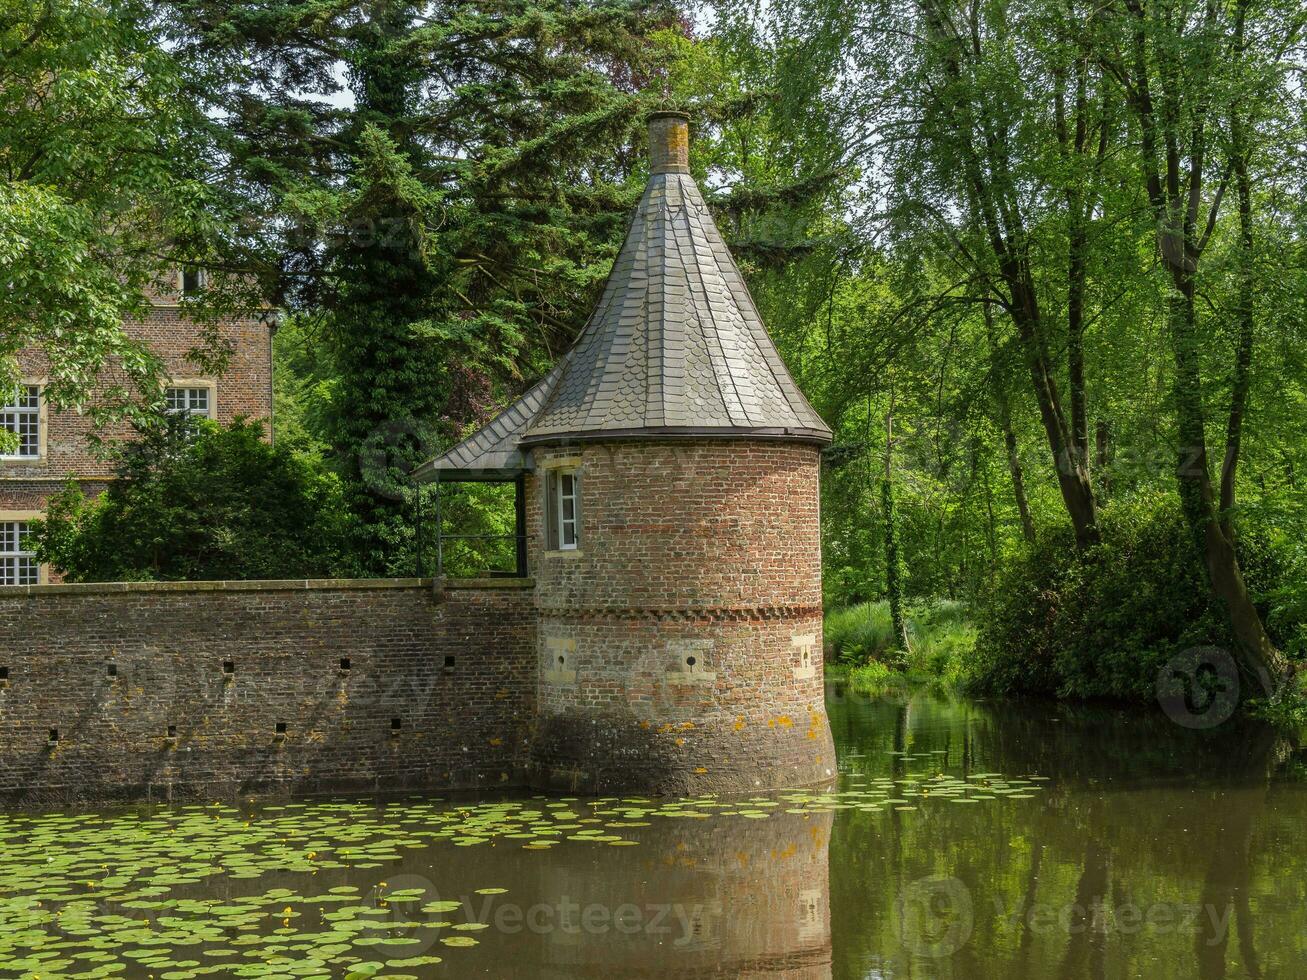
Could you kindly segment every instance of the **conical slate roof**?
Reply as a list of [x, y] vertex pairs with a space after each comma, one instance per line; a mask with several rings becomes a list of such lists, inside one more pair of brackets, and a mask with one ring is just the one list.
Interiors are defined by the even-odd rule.
[[794, 383], [764, 327], [741, 276], [687, 167], [688, 127], [684, 116], [662, 113], [650, 120], [652, 173], [598, 306], [575, 343], [552, 373], [487, 427], [427, 466], [441, 471], [507, 467], [519, 447], [576, 439], [688, 436], [772, 437], [829, 444], [831, 432]]

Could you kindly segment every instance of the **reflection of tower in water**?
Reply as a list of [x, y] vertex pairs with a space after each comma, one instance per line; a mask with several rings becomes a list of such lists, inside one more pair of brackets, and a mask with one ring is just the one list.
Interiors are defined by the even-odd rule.
[[773, 812], [767, 820], [726, 816], [661, 820], [642, 830], [639, 846], [612, 848], [588, 864], [552, 864], [542, 870], [539, 895], [571, 913], [537, 938], [539, 961], [529, 973], [544, 978], [647, 977], [651, 978], [760, 977], [808, 980], [831, 977], [828, 851], [833, 814]]

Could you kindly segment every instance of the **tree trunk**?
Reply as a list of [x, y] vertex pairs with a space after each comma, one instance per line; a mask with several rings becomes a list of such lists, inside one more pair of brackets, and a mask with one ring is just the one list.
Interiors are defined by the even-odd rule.
[[1178, 266], [1172, 268], [1177, 292], [1170, 299], [1168, 314], [1176, 365], [1174, 395], [1181, 448], [1177, 472], [1183, 512], [1203, 557], [1212, 593], [1226, 610], [1241, 663], [1268, 695], [1274, 692], [1287, 671], [1287, 663], [1270, 639], [1245, 584], [1231, 537], [1226, 533], [1216, 507], [1205, 440], [1202, 388], [1194, 305], [1192, 271]]
[[[1071, 411], [1071, 443], [1079, 465], [1089, 473], [1089, 438], [1086, 402], [1084, 347], [1085, 318], [1084, 311], [1088, 272], [1089, 227], [1096, 197], [1094, 185], [1082, 186], [1080, 178], [1069, 168], [1065, 197], [1068, 227], [1067, 268], [1067, 326], [1068, 394]], [[1065, 71], [1055, 70], [1056, 81], [1054, 92], [1055, 129], [1068, 167], [1073, 168], [1088, 156], [1090, 135], [1089, 104], [1089, 63], [1087, 55], [1082, 55], [1074, 61], [1075, 87], [1072, 121], [1068, 125], [1065, 90]], [[1095, 173], [1100, 168], [1107, 151], [1109, 129], [1105, 118], [1101, 127], [1095, 160]], [[1105, 101], [1104, 118], [1108, 114]]]
[[905, 655], [909, 649], [902, 593], [902, 569], [898, 546], [897, 523], [892, 483], [892, 410], [886, 417], [886, 437], [885, 473], [881, 486], [884, 521], [884, 536], [886, 556], [886, 585], [888, 602], [895, 639], [900, 649]]
[[1017, 437], [1012, 424], [1009, 400], [998, 369], [997, 345], [991, 308], [986, 303], [983, 314], [990, 351], [992, 387], [1007, 456], [1007, 460], [1016, 502], [1022, 525], [1023, 538], [1029, 543], [1034, 543], [1036, 534], [1024, 485], [1024, 476], [1019, 455]]
[[[1232, 536], [1213, 487], [1206, 444], [1200, 343], [1194, 301], [1198, 265], [1215, 226], [1225, 185], [1224, 180], [1209, 205], [1205, 231], [1199, 221], [1207, 153], [1213, 143], [1207, 125], [1208, 105], [1198, 93], [1191, 115], [1181, 124], [1179, 110], [1185, 95], [1171, 46], [1149, 42], [1149, 11], [1137, 0], [1126, 0], [1134, 24], [1131, 34], [1131, 103], [1140, 127], [1142, 177], [1156, 223], [1159, 254], [1172, 283], [1167, 312], [1175, 363], [1174, 395], [1180, 451], [1177, 475], [1182, 510], [1201, 555], [1213, 597], [1225, 608], [1241, 667], [1271, 696], [1288, 674], [1288, 664], [1271, 641], [1242, 576]], [[1234, 54], [1241, 58], [1243, 21], [1248, 0], [1238, 0]], [[1231, 494], [1238, 451], [1237, 439], [1227, 449], [1222, 472], [1230, 471]], [[1251, 338], [1245, 351], [1241, 340], [1232, 379], [1238, 384], [1240, 356], [1248, 358], [1242, 369], [1245, 379], [1251, 359]], [[1241, 136], [1238, 102], [1228, 105], [1233, 136]], [[1237, 438], [1246, 391], [1233, 402], [1240, 412], [1230, 423]], [[1153, 79], [1160, 80], [1160, 116], [1153, 94]], [[1207, 23], [1216, 17], [1216, 5], [1207, 6]], [[1237, 147], [1230, 161], [1235, 166], [1240, 155]]]
[[[983, 485], [985, 496], [986, 518], [986, 536], [989, 553], [989, 568], [991, 576], [998, 563], [997, 534], [989, 466], [985, 464], [983, 471], [984, 476]], [[973, 448], [973, 467], [978, 468], [980, 464], [978, 450]]]
[[1063, 412], [1057, 387], [1043, 343], [1040, 318], [1033, 286], [1027, 282], [1015, 280], [1009, 276], [1008, 283], [1014, 295], [1013, 319], [1027, 356], [1030, 374], [1064, 504], [1072, 521], [1077, 547], [1086, 547], [1099, 541], [1097, 509], [1088, 472], [1082, 455], [1077, 449]]
[[1087, 471], [1089, 462], [1084, 355], [1084, 317], [1083, 308], [1085, 284], [1084, 230], [1076, 226], [1072, 231], [1070, 249], [1070, 260], [1068, 288], [1068, 379], [1072, 418], [1072, 442], [1077, 463]]
[[1003, 428], [1009, 468], [1013, 484], [1015, 497], [1022, 525], [1023, 538], [1032, 545], [1036, 539], [1036, 532], [1025, 489], [1023, 472], [1019, 456], [1017, 438], [1008, 421]]
[[[1063, 500], [1073, 525], [1077, 547], [1086, 547], [1100, 540], [1096, 509], [1086, 462], [1075, 446], [1073, 434], [1062, 406], [1047, 345], [1035, 281], [1027, 256], [1029, 244], [1021, 209], [1010, 189], [1014, 182], [1006, 150], [1009, 138], [1005, 123], [986, 116], [983, 104], [979, 109], [965, 99], [948, 103], [945, 110], [959, 137], [962, 154], [962, 173], [973, 216], [985, 233], [1007, 296], [1006, 306], [1012, 318], [1024, 352]], [[945, 70], [952, 81], [964, 78], [963, 62], [980, 54], [960, 37], [943, 5], [935, 0], [921, 0], [921, 7], [931, 34], [944, 43]]]
[[[1230, 540], [1234, 540], [1233, 508], [1235, 503], [1235, 481], [1242, 440], [1242, 432], [1251, 382], [1251, 368], [1254, 340], [1254, 306], [1255, 280], [1251, 182], [1249, 177], [1246, 138], [1243, 122], [1237, 110], [1231, 112], [1231, 165], [1234, 176], [1238, 201], [1239, 237], [1239, 290], [1236, 308], [1236, 346], [1226, 438], [1226, 449], [1221, 472], [1219, 511], [1222, 530]], [[1242, 53], [1247, 0], [1240, 0], [1236, 16], [1236, 51]]]
[[1111, 482], [1110, 469], [1112, 461], [1112, 436], [1110, 423], [1100, 418], [1096, 425], [1096, 444], [1095, 479], [1100, 501], [1105, 500], [1111, 495]]
[[882, 481], [882, 503], [884, 512], [885, 534], [887, 595], [894, 635], [900, 650], [906, 653], [909, 647], [903, 603], [901, 573], [901, 561], [898, 549], [895, 506], [891, 481], [887, 478]]

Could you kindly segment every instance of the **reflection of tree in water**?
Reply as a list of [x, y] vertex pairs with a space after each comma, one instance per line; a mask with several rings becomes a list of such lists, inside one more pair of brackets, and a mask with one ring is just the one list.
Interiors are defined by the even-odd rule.
[[1083, 867], [1075, 889], [1074, 903], [1066, 919], [1068, 938], [1059, 976], [1066, 978], [1087, 977], [1098, 980], [1104, 976], [1104, 951], [1105, 933], [1099, 926], [1098, 918], [1108, 899], [1110, 853], [1093, 837], [1086, 839]]
[[[1250, 896], [1254, 860], [1253, 843], [1255, 830], [1269, 811], [1274, 785], [1271, 781], [1291, 760], [1291, 745], [1267, 728], [1232, 745], [1231, 755], [1246, 768], [1251, 785], [1229, 793], [1230, 798], [1222, 808], [1222, 825], [1219, 839], [1213, 842], [1202, 890], [1201, 905], [1230, 924], [1227, 928], [1214, 928], [1209, 911], [1204, 929], [1194, 935], [1200, 980], [1214, 980], [1227, 976], [1231, 927], [1236, 935], [1243, 976], [1258, 980], [1263, 976], [1258, 954]], [[1259, 784], [1251, 781], [1259, 775], [1263, 777]]]
[[[1264, 726], [1231, 723], [1214, 732], [1188, 731], [1161, 719], [1109, 709], [1058, 705], [956, 704], [938, 696], [916, 694], [909, 712], [900, 701], [834, 706], [834, 721], [858, 740], [841, 746], [847, 765], [879, 777], [939, 770], [1051, 776], [1036, 800], [992, 800], [966, 807], [930, 800], [917, 811], [894, 815], [841, 811], [832, 845], [833, 940], [836, 978], [880, 975], [933, 977], [1200, 978], [1307, 975], [1307, 953], [1300, 942], [1307, 920], [1299, 840], [1307, 803], [1285, 742]], [[916, 883], [941, 878], [957, 879], [967, 888], [975, 921], [967, 944], [944, 958], [931, 958], [909, 952], [888, 921], [895, 902]], [[889, 752], [911, 750], [912, 762]]]

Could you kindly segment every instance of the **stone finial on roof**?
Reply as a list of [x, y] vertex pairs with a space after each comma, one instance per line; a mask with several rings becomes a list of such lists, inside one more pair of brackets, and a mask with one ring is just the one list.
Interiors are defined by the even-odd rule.
[[667, 173], [689, 173], [689, 115], [680, 112], [662, 111], [651, 115], [648, 123], [650, 171], [652, 175]]

